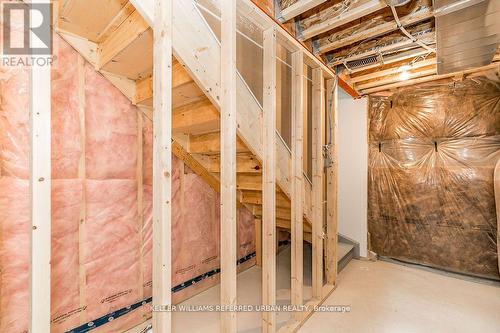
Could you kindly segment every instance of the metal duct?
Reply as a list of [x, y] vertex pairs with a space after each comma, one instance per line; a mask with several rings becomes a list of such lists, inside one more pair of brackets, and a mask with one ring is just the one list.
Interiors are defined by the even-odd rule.
[[500, 1], [496, 0], [434, 0], [434, 10], [436, 17], [436, 23], [438, 74], [447, 74], [490, 64], [497, 51], [500, 40], [500, 22], [498, 18], [500, 14]]

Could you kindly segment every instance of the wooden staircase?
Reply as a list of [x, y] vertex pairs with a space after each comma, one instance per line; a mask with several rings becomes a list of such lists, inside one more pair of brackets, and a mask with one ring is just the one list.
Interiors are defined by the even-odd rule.
[[[219, 191], [220, 153], [220, 127], [219, 108], [220, 72], [220, 45], [193, 4], [188, 1], [174, 1], [174, 29], [179, 37], [174, 39], [173, 86], [173, 152], [207, 182], [214, 190]], [[128, 1], [116, 0], [103, 2], [99, 0], [60, 0], [57, 27], [57, 32], [89, 62], [129, 98], [133, 104], [137, 105], [147, 118], [152, 119], [152, 96], [153, 38], [150, 26]], [[240, 204], [245, 206], [259, 219], [262, 214], [262, 109], [241, 76], [238, 76], [238, 107], [237, 114], [238, 130], [237, 153], [237, 197]], [[281, 138], [277, 143], [277, 182], [278, 186], [276, 203], [277, 227], [289, 230], [291, 217], [290, 194], [291, 155]], [[311, 241], [311, 184], [304, 180], [304, 239]]]

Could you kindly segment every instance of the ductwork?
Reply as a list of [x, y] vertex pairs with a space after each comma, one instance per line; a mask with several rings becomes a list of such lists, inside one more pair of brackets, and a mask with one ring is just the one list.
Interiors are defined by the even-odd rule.
[[496, 0], [434, 0], [434, 11], [436, 18], [436, 25], [438, 74], [447, 74], [490, 64], [497, 51], [500, 40], [500, 7], [500, 1]]

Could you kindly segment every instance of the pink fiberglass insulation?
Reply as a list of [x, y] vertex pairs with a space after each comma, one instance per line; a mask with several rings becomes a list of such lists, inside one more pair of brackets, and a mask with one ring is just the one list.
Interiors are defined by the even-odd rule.
[[[215, 218], [215, 211], [220, 208], [216, 205], [217, 193], [198, 176], [191, 171], [188, 167], [183, 168], [182, 191], [182, 198], [180, 204], [180, 208], [182, 215], [182, 224], [174, 227], [173, 232], [181, 240], [176, 247], [175, 259], [173, 263], [173, 284], [175, 285], [199, 275], [207, 272], [219, 266], [219, 222]], [[189, 232], [184, 231], [185, 227]]]
[[[8, 332], [19, 333], [27, 331], [27, 325], [29, 294], [29, 249], [30, 215], [29, 184], [29, 68], [0, 66], [0, 73], [0, 332]], [[14, 32], [22, 28], [10, 26]]]
[[10, 177], [1, 177], [0, 182], [0, 263], [1, 267], [0, 286], [0, 332], [20, 333], [27, 330], [27, 324], [29, 295], [28, 291], [29, 287], [28, 275], [29, 267], [29, 238], [30, 216], [29, 189], [29, 181]]
[[143, 277], [142, 279], [144, 298], [152, 296], [152, 186], [144, 185], [143, 194], [143, 215], [142, 242], [142, 255], [141, 259], [142, 265], [142, 271]]
[[0, 176], [29, 179], [29, 111], [29, 72], [27, 69], [18, 67], [2, 67], [0, 71], [0, 79], [1, 83], [0, 88], [1, 99], [0, 120], [0, 154], [1, 158], [0, 169]]
[[[143, 116], [143, 169], [142, 203], [138, 202], [137, 157], [137, 108], [103, 77], [87, 64], [79, 69], [79, 55], [65, 42], [55, 35], [54, 42], [56, 52], [52, 75], [52, 253], [51, 295], [52, 333], [64, 332], [116, 310], [151, 296], [152, 264], [152, 122]], [[23, 68], [1, 68], [0, 75], [0, 317], [0, 332], [22, 333], [28, 330], [29, 288], [29, 229], [30, 223], [29, 182], [29, 72]], [[172, 243], [173, 252], [172, 283], [176, 285], [213, 269], [219, 267], [219, 195], [180, 160], [173, 156]], [[239, 257], [254, 251], [253, 234], [253, 216], [245, 209], [239, 209], [238, 214]], [[120, 332], [142, 322], [149, 314], [150, 308], [146, 305], [97, 329], [92, 332]], [[85, 129], [81, 127], [80, 117], [84, 120]], [[139, 211], [142, 204], [142, 220]]]
[[86, 184], [87, 192], [87, 215], [85, 245], [86, 250], [84, 264], [87, 278], [86, 293], [87, 314], [90, 319], [97, 318], [105, 314], [134, 303], [139, 300], [139, 289], [140, 263], [139, 259], [140, 247], [137, 212], [136, 185], [133, 180], [87, 180]]
[[78, 86], [79, 79], [78, 66], [78, 56], [74, 50], [57, 36], [54, 37], [54, 47], [56, 51], [54, 65], [52, 69], [52, 112], [51, 116], [52, 136], [52, 229], [51, 260], [52, 264], [51, 277], [51, 300], [52, 332], [63, 332], [78, 326], [80, 322], [80, 315], [83, 310], [83, 304], [80, 304], [79, 235], [79, 225], [80, 215], [84, 207], [84, 180], [78, 178], [79, 164], [82, 154], [82, 129], [80, 128]]
[[78, 107], [79, 109], [78, 84], [79, 76], [77, 62], [78, 64], [78, 54], [66, 43], [61, 38], [57, 37], [54, 40], [54, 47], [57, 53], [57, 57], [52, 70], [52, 141], [51, 145], [52, 151], [52, 175], [53, 179], [71, 179], [78, 178], [78, 173], [79, 161], [82, 155], [81, 131]]
[[[221, 266], [219, 253], [220, 243], [220, 195], [206, 183], [187, 166], [174, 156], [172, 160], [172, 173], [173, 177], [172, 190], [172, 285], [174, 286], [217, 268]], [[254, 232], [254, 217], [246, 208], [242, 207], [238, 211], [238, 257], [240, 258], [255, 251]], [[144, 117], [144, 184], [152, 183], [152, 170], [145, 168], [152, 165], [152, 153], [152, 122]], [[151, 265], [151, 246], [148, 242], [144, 249], [145, 266], [149, 273]], [[145, 212], [144, 236], [150, 235], [151, 227], [151, 212]], [[145, 185], [144, 200], [144, 207], [151, 207], [151, 190]], [[146, 242], [150, 241], [146, 236]]]
[[86, 69], [86, 87], [85, 91], [86, 103], [86, 128], [87, 132], [86, 151], [86, 169], [88, 178], [97, 179], [135, 179], [136, 175], [137, 153], [137, 108], [107, 80], [94, 70], [88, 63]]
[[51, 251], [52, 255], [51, 286], [51, 308], [53, 331], [58, 332], [67, 331], [79, 325], [80, 321], [79, 313], [83, 310], [80, 306], [79, 248], [79, 217], [83, 206], [82, 202], [83, 194], [83, 181], [79, 179], [71, 179], [69, 180], [53, 180], [52, 187], [52, 228], [51, 232], [52, 246]]
[[238, 210], [238, 229], [237, 233], [238, 239], [238, 258], [241, 258], [247, 255], [252, 253], [256, 250], [255, 246], [254, 231], [254, 218], [251, 212], [243, 207]]

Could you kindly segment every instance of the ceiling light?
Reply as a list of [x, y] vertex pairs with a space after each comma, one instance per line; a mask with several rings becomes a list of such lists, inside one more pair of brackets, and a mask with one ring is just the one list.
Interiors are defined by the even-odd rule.
[[400, 67], [399, 66], [399, 71], [401, 72], [408, 71], [413, 67], [410, 65], [404, 65]]
[[399, 78], [401, 81], [408, 80], [410, 77], [409, 73], [406, 71], [404, 71], [400, 73]]
[[410, 70], [412, 67], [409, 65], [404, 65], [400, 67], [399, 68], [400, 73], [399, 78], [401, 81], [406, 80], [408, 80], [410, 77], [410, 73], [407, 71]]

